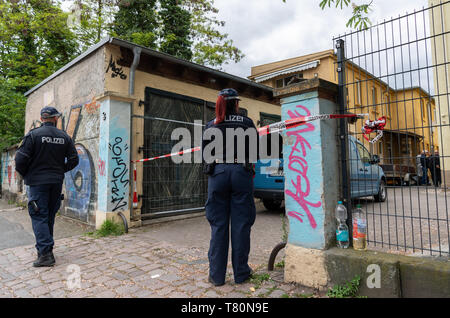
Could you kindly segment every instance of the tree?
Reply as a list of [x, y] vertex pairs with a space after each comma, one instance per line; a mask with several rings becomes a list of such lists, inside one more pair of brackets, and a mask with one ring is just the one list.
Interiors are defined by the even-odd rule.
[[115, 16], [111, 34], [144, 46], [159, 50], [163, 52], [201, 64], [219, 68], [230, 61], [239, 62], [243, 57], [242, 52], [234, 45], [232, 40], [228, 39], [228, 34], [221, 33], [217, 28], [225, 26], [225, 22], [218, 20], [215, 16], [219, 12], [213, 5], [213, 0], [123, 0], [118, 3], [119, 9]]
[[120, 1], [118, 4], [119, 9], [114, 16], [114, 22], [112, 26], [112, 35], [128, 40], [140, 45], [154, 49], [158, 48], [157, 40], [158, 36], [157, 32], [158, 26], [158, 19], [156, 13], [156, 0], [140, 1], [142, 0], [128, 0], [126, 1]]
[[66, 24], [67, 16], [59, 7], [59, 3], [49, 0], [26, 0], [6, 1], [0, 0], [0, 77], [12, 84], [15, 90], [22, 93], [29, 89], [70, 61], [76, 55], [77, 47], [74, 34], [69, 29]]
[[26, 99], [24, 95], [16, 91], [10, 84], [3, 80], [0, 80], [0, 150], [12, 145], [18, 143], [23, 135], [25, 120], [25, 109]]
[[69, 10], [69, 19], [68, 21], [71, 29], [76, 36], [79, 46], [79, 53], [83, 52], [109, 34], [113, 24], [118, 0], [75, 0]]
[[241, 50], [234, 46], [234, 42], [228, 38], [228, 34], [220, 32], [217, 28], [221, 28], [225, 26], [225, 22], [216, 18], [219, 11], [214, 6], [214, 0], [184, 0], [183, 5], [188, 9], [191, 14], [191, 37], [193, 41], [193, 61], [199, 64], [208, 65], [217, 68], [222, 68], [222, 65], [227, 64], [231, 61], [238, 63], [244, 56]]
[[188, 60], [191, 60], [193, 55], [191, 47], [192, 45], [190, 28], [191, 24], [191, 15], [186, 9], [179, 5], [179, 0], [160, 0], [161, 8], [160, 15], [163, 26], [160, 35], [161, 39], [160, 50], [171, 55]]
[[8, 1], [0, 0], [0, 147], [8, 146], [18, 142], [23, 135], [24, 129], [24, 121], [26, 98], [22, 95], [28, 90], [66, 64], [76, 56], [77, 46], [74, 35], [67, 26], [67, 15], [59, 7], [59, 2], [48, 0], [22, 0]]

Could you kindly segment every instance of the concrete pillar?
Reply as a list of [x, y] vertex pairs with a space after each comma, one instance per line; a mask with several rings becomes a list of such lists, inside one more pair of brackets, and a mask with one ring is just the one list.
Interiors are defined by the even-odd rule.
[[98, 208], [96, 212], [96, 228], [98, 229], [106, 219], [112, 219], [118, 222], [122, 222], [121, 218], [116, 214], [121, 211], [130, 224], [130, 208], [131, 206], [130, 193], [132, 189], [133, 180], [130, 180], [130, 147], [130, 122], [131, 109], [134, 99], [113, 93], [107, 93], [96, 100], [101, 104], [100, 111], [100, 130], [98, 174]]
[[[286, 213], [289, 220], [289, 234], [286, 248], [285, 269], [285, 281], [296, 282], [306, 286], [318, 288], [327, 286], [328, 280], [324, 251], [335, 244], [335, 231], [334, 210], [339, 197], [340, 172], [339, 165], [337, 135], [338, 120], [317, 120], [298, 127], [287, 130], [283, 139], [284, 172], [285, 176], [285, 199]], [[275, 91], [275, 95], [281, 99], [282, 109], [282, 121], [300, 116], [336, 113], [338, 108], [335, 102], [337, 95], [337, 85], [317, 78]]]

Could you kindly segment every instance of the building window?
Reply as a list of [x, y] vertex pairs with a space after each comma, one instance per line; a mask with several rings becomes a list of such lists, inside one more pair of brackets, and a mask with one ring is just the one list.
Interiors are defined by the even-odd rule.
[[431, 106], [431, 105], [428, 101], [427, 106], [427, 114], [429, 119], [430, 133], [432, 134], [434, 131], [433, 122], [434, 124], [433, 120]]
[[276, 88], [282, 88], [292, 84], [298, 83], [302, 81], [303, 77], [303, 73], [297, 73], [299, 74], [290, 75], [283, 78], [277, 79], [275, 83]]
[[357, 86], [355, 87], [356, 99], [355, 104], [357, 105], [361, 105], [362, 103], [362, 85], [360, 80], [358, 79], [357, 78], [355, 85]]
[[280, 79], [276, 80], [276, 88], [280, 88], [284, 87], [284, 79]]
[[392, 116], [391, 115], [391, 103], [390, 96], [391, 95], [387, 94], [385, 96], [384, 104], [385, 102], [384, 108], [385, 106], [385, 115], [388, 117]]
[[372, 103], [375, 107], [377, 104], [377, 91], [376, 87], [373, 86], [372, 89]]
[[377, 94], [377, 90], [375, 86], [372, 86], [371, 92], [372, 96], [372, 103], [373, 111], [377, 116], [379, 111], [378, 105]]

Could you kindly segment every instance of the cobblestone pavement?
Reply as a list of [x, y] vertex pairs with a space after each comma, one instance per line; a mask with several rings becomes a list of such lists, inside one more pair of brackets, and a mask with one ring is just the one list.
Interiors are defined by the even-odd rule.
[[283, 270], [278, 269], [270, 273], [266, 271], [266, 264], [250, 264], [256, 271], [256, 279], [243, 284], [237, 284], [233, 282], [231, 269], [227, 275], [227, 281], [224, 286], [216, 287], [207, 282], [208, 264], [205, 250], [198, 248], [179, 247], [166, 242], [149, 239], [144, 231], [138, 229], [119, 237], [94, 238], [89, 236], [80, 236], [58, 240], [54, 252], [57, 263], [53, 268], [34, 268], [30, 265], [36, 257], [34, 246], [23, 246], [0, 251], [0, 297], [73, 297], [77, 298], [92, 297], [110, 298], [121, 297], [155, 298], [217, 298], [276, 297], [299, 297], [318, 296], [315, 291], [299, 287], [294, 284], [283, 283]]

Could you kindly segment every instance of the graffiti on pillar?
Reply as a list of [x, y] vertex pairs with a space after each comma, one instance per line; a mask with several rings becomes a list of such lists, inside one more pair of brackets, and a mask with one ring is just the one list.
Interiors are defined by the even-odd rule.
[[100, 159], [99, 160], [98, 165], [99, 175], [102, 176], [106, 176], [105, 170], [106, 168], [106, 162], [104, 160]]
[[79, 164], [72, 170], [66, 173], [65, 178], [66, 194], [67, 198], [66, 207], [69, 213], [75, 215], [82, 220], [87, 220], [90, 201], [91, 201], [92, 186], [93, 180], [92, 167], [90, 154], [84, 146], [80, 144], [75, 145], [79, 158]]
[[128, 206], [128, 191], [127, 187], [129, 183], [129, 171], [128, 164], [125, 159], [126, 159], [126, 153], [128, 150], [128, 145], [124, 143], [122, 137], [115, 137], [112, 143], [109, 144], [109, 149], [111, 150], [112, 156], [111, 169], [112, 173], [111, 180], [111, 196], [110, 201], [113, 206], [112, 211], [123, 210], [123, 208]]
[[[304, 134], [308, 132], [312, 132], [315, 128], [312, 123], [308, 123], [295, 130], [286, 132], [288, 137], [294, 137], [295, 142], [289, 155], [289, 160], [288, 169], [294, 173], [290, 174], [291, 179], [286, 181], [289, 182], [294, 186], [295, 194], [293, 191], [286, 189], [285, 193], [296, 201], [300, 209], [305, 213], [310, 225], [314, 230], [317, 226], [316, 221], [310, 210], [310, 206], [316, 208], [321, 206], [321, 200], [315, 203], [307, 201], [311, 190], [310, 181], [308, 177], [308, 162], [306, 158], [307, 154], [307, 149], [311, 150], [311, 146]], [[301, 105], [297, 105], [297, 110], [288, 112], [288, 115], [292, 118], [311, 115], [309, 110], [305, 107]], [[302, 223], [305, 216], [304, 214], [298, 211], [287, 211], [288, 216], [295, 218]], [[300, 113], [299, 111], [303, 111], [305, 113]]]

